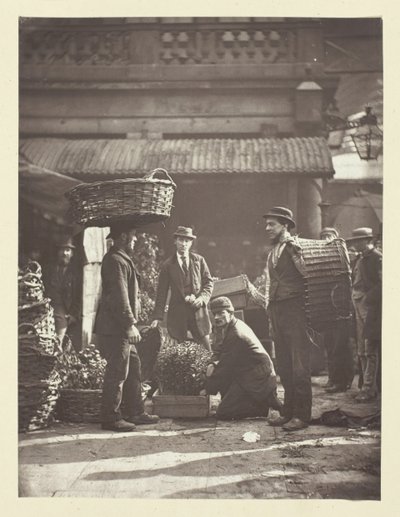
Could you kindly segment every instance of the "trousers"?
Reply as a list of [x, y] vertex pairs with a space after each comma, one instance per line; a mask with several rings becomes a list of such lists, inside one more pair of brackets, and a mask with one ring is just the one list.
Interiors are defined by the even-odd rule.
[[307, 423], [311, 420], [312, 397], [310, 355], [310, 341], [307, 330], [303, 301], [303, 297], [297, 297], [284, 300], [269, 302], [268, 313], [270, 320], [276, 352], [277, 368], [284, 390], [284, 404], [281, 414], [289, 418], [296, 417]]
[[350, 345], [350, 328], [348, 320], [342, 320], [337, 322], [334, 328], [325, 331], [323, 335], [325, 348], [327, 353], [327, 360], [329, 379], [332, 384], [345, 388], [353, 381], [353, 360], [352, 351]]
[[139, 356], [134, 345], [129, 344], [128, 339], [119, 336], [109, 335], [98, 335], [98, 348], [102, 356], [107, 362], [104, 378], [102, 395], [101, 416], [102, 423], [112, 423], [122, 419], [121, 406], [122, 404], [128, 418], [136, 416], [144, 412], [144, 405], [141, 393], [141, 364]]
[[364, 328], [367, 315], [367, 308], [363, 297], [360, 299], [353, 299], [353, 303], [356, 321], [357, 353], [359, 357], [362, 373], [363, 383], [362, 381], [361, 390], [372, 396], [375, 396], [377, 391], [377, 379], [379, 371], [380, 340], [376, 340], [366, 339], [364, 333]]

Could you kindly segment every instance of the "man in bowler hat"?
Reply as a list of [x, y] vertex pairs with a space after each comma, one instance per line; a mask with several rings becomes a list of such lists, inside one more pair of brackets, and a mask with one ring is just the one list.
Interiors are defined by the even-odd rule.
[[276, 394], [276, 376], [272, 360], [251, 328], [246, 323], [234, 317], [234, 308], [229, 298], [221, 296], [212, 300], [209, 307], [213, 313], [216, 327], [222, 332], [223, 340], [215, 350], [206, 372], [206, 391], [210, 394], [221, 393], [222, 400], [217, 409], [216, 416], [223, 420], [240, 419], [250, 417], [267, 416], [270, 407], [280, 410], [281, 406]]
[[[134, 248], [137, 239], [135, 225], [127, 223], [117, 223], [111, 225], [111, 231], [107, 238], [113, 238], [113, 245], [103, 258], [101, 269], [102, 287], [102, 294], [96, 318], [94, 331], [97, 335], [97, 343], [101, 354], [107, 361], [102, 394], [101, 423], [103, 429], [119, 432], [134, 431], [135, 425], [144, 424], [154, 424], [159, 420], [158, 416], [147, 414], [144, 410], [141, 389], [141, 362], [135, 345], [142, 339], [137, 326], [140, 310], [139, 290], [140, 286], [140, 277], [130, 256]], [[121, 409], [122, 401], [128, 418], [123, 419]]]
[[352, 276], [352, 297], [356, 322], [357, 351], [361, 366], [363, 383], [360, 391], [355, 399], [360, 402], [366, 402], [375, 398], [378, 390], [377, 380], [379, 376], [381, 347], [381, 321], [382, 299], [382, 253], [373, 246], [373, 232], [371, 228], [363, 227], [352, 230], [352, 236], [345, 241], [359, 253], [354, 265]]
[[202, 344], [206, 349], [210, 350], [209, 335], [211, 331], [211, 324], [207, 309], [207, 305], [213, 290], [213, 281], [207, 263], [203, 257], [190, 251], [196, 237], [190, 227], [179, 226], [174, 234], [175, 240], [176, 252], [162, 264], [159, 279], [152, 325], [154, 328], [163, 318], [169, 290], [170, 294], [167, 316], [167, 328], [171, 337], [181, 342], [187, 339], [187, 333], [190, 332], [194, 340]]
[[308, 336], [304, 303], [305, 291], [305, 267], [301, 249], [290, 234], [290, 230], [295, 227], [292, 211], [285, 207], [275, 207], [263, 216], [266, 220], [266, 230], [269, 241], [273, 246], [267, 258], [266, 276], [267, 280], [266, 292], [267, 302], [267, 309], [270, 321], [276, 350], [278, 372], [284, 389], [284, 402], [280, 417], [270, 421], [271, 425], [280, 426], [287, 431], [295, 431], [307, 427], [311, 417], [312, 396], [310, 362], [310, 340]]

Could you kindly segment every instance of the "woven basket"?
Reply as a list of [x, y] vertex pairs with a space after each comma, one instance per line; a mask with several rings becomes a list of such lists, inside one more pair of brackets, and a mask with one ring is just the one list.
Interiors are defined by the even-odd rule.
[[55, 334], [55, 328], [54, 311], [49, 302], [50, 302], [49, 298], [32, 304], [24, 305], [19, 307], [18, 316], [19, 326], [26, 324], [33, 326], [37, 334], [41, 334], [50, 336]]
[[32, 383], [20, 383], [18, 387], [19, 426], [20, 431], [40, 429], [48, 426], [52, 419], [52, 413], [55, 408], [58, 396], [58, 388], [61, 380], [57, 374], [53, 374], [51, 380]]
[[30, 353], [25, 350], [19, 353], [18, 364], [18, 376], [19, 382], [23, 384], [30, 383], [37, 383], [41, 381], [48, 381], [51, 379], [54, 372], [55, 364], [57, 359], [55, 355], [43, 354], [34, 351]]
[[[132, 178], [80, 184], [65, 194], [70, 203], [69, 216], [74, 223], [91, 226], [106, 227], [111, 223], [128, 221], [138, 224], [146, 224], [160, 221], [169, 217], [171, 211], [174, 191], [176, 186], [165, 169], [157, 168], [142, 178]], [[154, 177], [157, 172], [164, 173], [165, 179], [159, 179]]]
[[303, 239], [297, 239], [301, 246], [306, 268], [306, 314], [309, 326], [318, 332], [334, 326], [339, 320], [348, 320], [351, 315], [351, 283], [350, 264], [345, 241], [339, 238], [330, 241]]
[[92, 390], [88, 389], [70, 389], [64, 388], [60, 390], [60, 397], [58, 401], [56, 410], [57, 418], [65, 422], [86, 423], [98, 423], [101, 419], [100, 415], [102, 391], [101, 389], [96, 389]]
[[35, 353], [53, 355], [59, 347], [58, 339], [54, 333], [47, 334], [39, 333], [36, 327], [29, 323], [23, 323], [19, 325], [18, 330], [19, 337], [18, 338], [19, 355]]

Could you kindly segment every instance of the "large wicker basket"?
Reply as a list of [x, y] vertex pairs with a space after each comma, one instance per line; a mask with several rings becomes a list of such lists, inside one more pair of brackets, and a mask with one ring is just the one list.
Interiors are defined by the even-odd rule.
[[351, 313], [351, 283], [350, 264], [345, 241], [339, 238], [329, 241], [305, 239], [300, 238], [298, 241], [302, 249], [306, 270], [306, 314], [309, 326], [318, 332], [334, 326], [340, 321], [349, 320]]
[[19, 431], [27, 431], [39, 429], [47, 427], [51, 421], [52, 417], [52, 413], [56, 404], [58, 396], [58, 388], [61, 380], [57, 374], [53, 374], [47, 381], [32, 382], [20, 382], [18, 386], [18, 407], [19, 421], [18, 423]]
[[70, 389], [64, 388], [60, 390], [60, 396], [57, 405], [56, 412], [57, 418], [65, 422], [86, 423], [99, 423], [101, 418], [100, 416], [102, 389]]
[[[65, 194], [70, 203], [69, 216], [72, 221], [78, 224], [82, 224], [87, 227], [91, 226], [106, 227], [111, 223], [129, 221], [138, 224], [146, 224], [160, 221], [169, 217], [171, 211], [174, 191], [177, 187], [165, 169], [157, 168], [142, 178], [131, 178], [81, 184]], [[162, 173], [165, 178], [155, 178], [156, 173]]]

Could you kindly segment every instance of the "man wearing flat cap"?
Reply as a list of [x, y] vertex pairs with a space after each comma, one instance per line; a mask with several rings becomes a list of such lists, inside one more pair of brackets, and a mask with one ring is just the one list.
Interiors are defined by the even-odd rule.
[[289, 232], [295, 226], [292, 211], [285, 207], [273, 207], [265, 216], [267, 237], [273, 246], [267, 258], [266, 274], [267, 282], [266, 288], [267, 308], [276, 350], [278, 372], [284, 389], [284, 403], [280, 418], [270, 421], [271, 425], [281, 426], [285, 431], [295, 431], [307, 427], [311, 417], [312, 396], [310, 364], [310, 340], [307, 333], [305, 309], [305, 266], [301, 248]]
[[76, 248], [71, 237], [65, 237], [60, 240], [57, 245], [57, 262], [44, 271], [44, 281], [46, 294], [51, 300], [51, 304], [54, 310], [55, 328], [58, 339], [61, 347], [66, 333], [69, 335], [75, 349], [79, 350], [81, 346], [80, 326], [81, 316], [81, 295], [82, 290], [81, 275], [73, 261], [74, 252]]
[[223, 420], [242, 419], [248, 417], [267, 416], [270, 407], [280, 410], [281, 405], [276, 395], [276, 376], [273, 364], [268, 354], [251, 328], [246, 323], [234, 317], [234, 308], [229, 298], [225, 297], [218, 297], [211, 301], [210, 308], [214, 316], [215, 324], [223, 336], [222, 341], [215, 350], [206, 372], [206, 391], [210, 394], [221, 393], [222, 400], [217, 409], [216, 416]]
[[213, 288], [213, 281], [207, 263], [203, 257], [190, 251], [193, 242], [196, 238], [191, 228], [179, 226], [174, 234], [175, 240], [176, 252], [162, 264], [159, 279], [152, 325], [154, 328], [163, 318], [169, 290], [170, 296], [167, 315], [167, 328], [171, 337], [181, 342], [187, 339], [187, 334], [189, 330], [193, 339], [210, 350], [209, 337], [211, 329], [211, 324], [207, 309], [207, 305], [211, 296]]
[[[335, 328], [328, 329], [323, 332], [323, 340], [327, 355], [328, 379], [325, 389], [328, 393], [335, 393], [347, 391], [353, 380], [353, 357], [350, 345], [350, 323], [348, 319], [343, 319], [336, 322]], [[324, 227], [320, 233], [320, 239], [330, 242], [339, 237], [339, 233], [334, 227]]]
[[379, 359], [381, 350], [381, 320], [382, 298], [382, 254], [373, 246], [373, 232], [371, 228], [362, 227], [353, 230], [352, 235], [346, 242], [357, 251], [359, 255], [353, 267], [352, 282], [352, 297], [356, 321], [357, 350], [362, 370], [363, 383], [360, 392], [355, 399], [360, 402], [364, 402], [374, 399], [377, 394], [377, 378], [379, 374], [380, 363]]
[[[107, 364], [104, 378], [101, 413], [101, 424], [103, 429], [119, 432], [131, 431], [135, 429], [135, 425], [156, 423], [159, 419], [156, 415], [150, 415], [145, 412], [141, 389], [141, 363], [136, 347], [141, 338], [137, 325], [140, 311], [139, 291], [140, 287], [140, 277], [130, 256], [134, 248], [137, 239], [135, 226], [131, 223], [117, 223], [111, 225], [111, 231], [107, 238], [113, 238], [113, 245], [103, 258], [101, 269], [102, 287], [102, 294], [96, 317], [94, 332], [96, 333], [98, 347]], [[122, 418], [121, 407], [122, 401], [127, 415], [126, 419]]]

